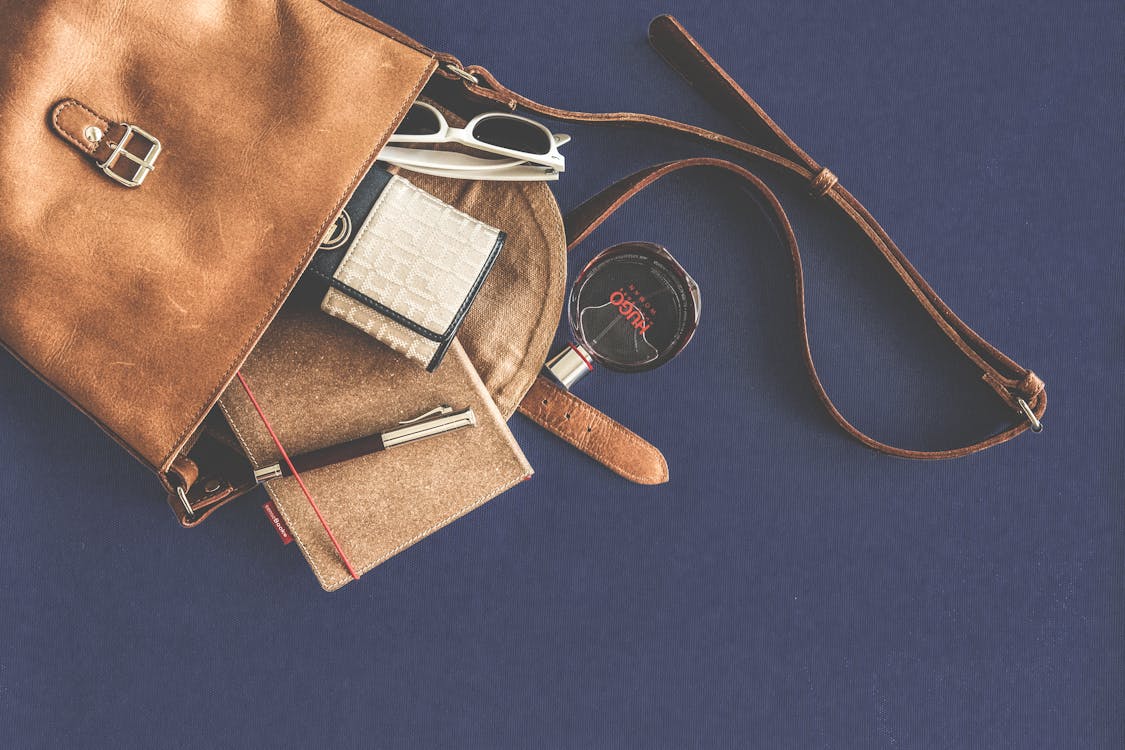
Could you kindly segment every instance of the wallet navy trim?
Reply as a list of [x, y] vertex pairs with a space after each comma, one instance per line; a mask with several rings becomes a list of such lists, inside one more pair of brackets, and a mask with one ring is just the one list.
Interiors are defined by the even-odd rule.
[[[413, 321], [335, 277], [358, 232], [354, 232], [343, 243], [330, 247], [321, 246], [310, 264], [308, 272], [330, 287], [374, 310], [422, 337], [440, 344], [426, 368], [429, 372], [436, 368], [444, 356], [471, 305], [492, 268], [507, 237], [505, 232], [499, 231], [495, 243], [472, 286], [447, 329], [441, 332], [434, 331]], [[374, 166], [363, 179], [344, 208], [344, 212], [353, 223], [358, 217], [368, 217], [393, 176], [380, 166]]]

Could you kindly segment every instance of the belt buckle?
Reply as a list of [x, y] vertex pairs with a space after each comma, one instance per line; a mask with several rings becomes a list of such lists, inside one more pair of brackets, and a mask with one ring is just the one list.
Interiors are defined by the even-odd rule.
[[[135, 126], [126, 123], [122, 123], [126, 129], [118, 143], [109, 143], [114, 148], [110, 155], [98, 165], [107, 176], [122, 185], [130, 188], [139, 187], [155, 168], [155, 162], [162, 149], [160, 141], [150, 134]], [[149, 142], [148, 148], [143, 157], [136, 154], [127, 149], [137, 137]], [[121, 174], [115, 170], [121, 161], [122, 156], [136, 167], [131, 175]]]

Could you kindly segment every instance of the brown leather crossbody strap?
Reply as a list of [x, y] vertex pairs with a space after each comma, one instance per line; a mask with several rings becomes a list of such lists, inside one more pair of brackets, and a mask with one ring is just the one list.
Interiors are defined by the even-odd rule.
[[[685, 169], [703, 168], [728, 172], [739, 178], [747, 189], [761, 197], [761, 203], [790, 255], [793, 268], [802, 354], [811, 383], [826, 410], [845, 432], [869, 447], [888, 454], [912, 459], [938, 459], [959, 457], [1007, 441], [1029, 428], [1031, 424], [1023, 418], [1013, 427], [980, 441], [958, 448], [936, 451], [922, 451], [901, 448], [883, 443], [865, 434], [850, 423], [835, 406], [818, 376], [810, 348], [806, 321], [802, 265], [797, 240], [788, 218], [775, 194], [755, 175], [742, 166], [724, 160], [711, 158], [696, 158], [672, 162], [647, 168], [620, 181], [572, 211], [568, 218], [567, 228], [572, 248], [637, 193], [669, 174]], [[1046, 402], [1041, 382], [1036, 403], [1041, 414]], [[1039, 381], [1031, 372], [1026, 377]]]
[[840, 184], [836, 177], [801, 150], [671, 16], [659, 16], [650, 25], [649, 36], [654, 48], [713, 104], [737, 121], [754, 143], [745, 142], [701, 128], [650, 115], [630, 113], [606, 114], [575, 112], [542, 105], [507, 89], [482, 67], [461, 68], [458, 62], [443, 58], [443, 74], [462, 78], [469, 93], [516, 110], [520, 108], [560, 120], [654, 127], [732, 149], [747, 158], [765, 161], [787, 170], [806, 183], [811, 193], [836, 205], [869, 239], [938, 327], [981, 372], [982, 377], [1021, 420], [1013, 427], [979, 442], [945, 451], [916, 451], [889, 446], [865, 435], [848, 423], [831, 402], [819, 380], [808, 347], [799, 252], [790, 224], [774, 194], [756, 177], [739, 165], [716, 159], [694, 159], [651, 167], [621, 181], [576, 208], [567, 216], [568, 244], [572, 248], [633, 195], [664, 175], [686, 167], [718, 168], [737, 175], [765, 200], [774, 221], [793, 258], [806, 363], [813, 385], [828, 411], [846, 432], [872, 448], [894, 455], [915, 458], [947, 458], [965, 455], [1010, 439], [1028, 429], [1038, 430], [1047, 405], [1044, 384], [1034, 373], [1015, 363], [960, 320], [918, 273], [866, 208]]
[[1042, 387], [1041, 383], [1022, 383], [1030, 373], [987, 342], [955, 315], [921, 276], [866, 208], [839, 183], [835, 175], [809, 157], [703, 49], [673, 17], [661, 15], [650, 24], [650, 42], [662, 57], [713, 104], [741, 124], [748, 133], [769, 143], [772, 139], [780, 150], [805, 167], [811, 176], [809, 188], [813, 194], [831, 199], [864, 231], [916, 296], [925, 295], [919, 301], [947, 335], [982, 371], [987, 382], [1010, 404], [1013, 389], [1027, 399], [1033, 398]]

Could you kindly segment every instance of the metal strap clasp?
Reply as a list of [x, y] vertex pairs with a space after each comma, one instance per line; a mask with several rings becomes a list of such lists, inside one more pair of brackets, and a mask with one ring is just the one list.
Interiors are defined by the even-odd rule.
[[476, 85], [480, 85], [480, 79], [475, 75], [470, 73], [454, 63], [446, 63], [445, 68], [451, 73], [457, 76], [467, 82]]
[[1043, 425], [1025, 399], [1017, 396], [1016, 400], [1019, 407], [1029, 422], [1032, 432], [1038, 433], [1043, 430]]
[[[160, 141], [153, 136], [137, 127], [126, 123], [121, 123], [126, 129], [119, 142], [109, 144], [113, 149], [109, 156], [98, 165], [107, 176], [122, 185], [130, 188], [139, 187], [155, 168], [155, 162], [162, 149]], [[133, 149], [137, 144], [145, 151], [143, 156], [138, 155]], [[122, 163], [122, 156], [127, 163]], [[147, 141], [147, 149], [143, 148]]]
[[193, 519], [195, 514], [186, 492], [182, 486], [176, 486], [175, 492], [185, 510], [187, 519]]

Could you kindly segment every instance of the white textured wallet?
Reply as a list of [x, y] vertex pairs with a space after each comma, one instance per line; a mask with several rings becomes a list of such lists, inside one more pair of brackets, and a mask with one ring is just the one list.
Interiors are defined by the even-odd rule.
[[374, 167], [346, 206], [309, 269], [329, 285], [321, 305], [322, 311], [345, 321], [432, 371], [439, 365], [504, 242], [505, 233], [468, 216], [405, 180]]

